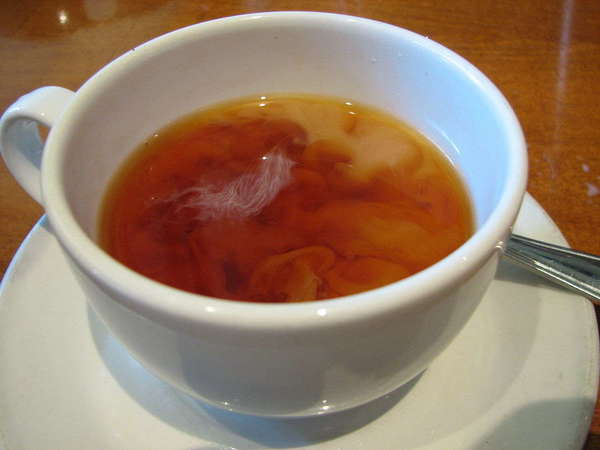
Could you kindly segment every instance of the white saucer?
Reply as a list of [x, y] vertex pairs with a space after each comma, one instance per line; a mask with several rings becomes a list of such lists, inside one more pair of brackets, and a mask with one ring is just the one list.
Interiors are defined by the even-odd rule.
[[[598, 331], [593, 307], [586, 300], [553, 287], [510, 266], [502, 266], [486, 297], [462, 333], [425, 373], [399, 391], [356, 410], [309, 419], [269, 420], [237, 415], [208, 407], [179, 393], [147, 373], [110, 335], [89, 308], [45, 219], [41, 220], [24, 242], [5, 277], [0, 293], [0, 447], [7, 449], [94, 449], [193, 450], [289, 448], [335, 449], [544, 449], [576, 449], [582, 446], [588, 430], [596, 398], [598, 378]], [[526, 198], [516, 228], [516, 232], [563, 245], [565, 240], [551, 220], [531, 197]]]

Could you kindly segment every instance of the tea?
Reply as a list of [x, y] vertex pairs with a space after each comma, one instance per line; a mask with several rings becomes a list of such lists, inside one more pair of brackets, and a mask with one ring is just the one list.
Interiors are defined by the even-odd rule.
[[100, 225], [101, 243], [108, 253], [133, 270], [162, 283], [191, 292], [226, 299], [261, 302], [291, 302], [324, 299], [353, 294], [392, 283], [424, 269], [448, 255], [466, 241], [474, 230], [470, 201], [459, 175], [439, 149], [409, 126], [384, 113], [357, 103], [333, 98], [302, 95], [279, 95], [240, 99], [192, 114], [157, 132], [140, 147], [116, 175], [105, 198]]

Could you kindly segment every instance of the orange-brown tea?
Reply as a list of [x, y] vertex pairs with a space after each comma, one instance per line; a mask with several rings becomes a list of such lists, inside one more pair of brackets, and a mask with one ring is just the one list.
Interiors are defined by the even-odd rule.
[[163, 129], [144, 143], [116, 176], [108, 192], [101, 216], [101, 243], [110, 254], [125, 265], [157, 281], [186, 291], [228, 299], [262, 302], [291, 302], [324, 299], [357, 293], [400, 280], [439, 261], [466, 241], [474, 229], [469, 199], [462, 182], [448, 160], [431, 142], [403, 123], [383, 113], [349, 101], [316, 96], [284, 95], [238, 100], [190, 115]]

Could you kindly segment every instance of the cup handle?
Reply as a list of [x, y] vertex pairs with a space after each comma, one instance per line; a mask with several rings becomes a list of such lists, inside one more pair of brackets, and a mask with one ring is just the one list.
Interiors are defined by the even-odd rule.
[[51, 128], [68, 105], [75, 93], [67, 89], [54, 86], [50, 86], [37, 89], [21, 97], [7, 109], [0, 119], [0, 152], [10, 172], [29, 195], [39, 203], [43, 205], [40, 181], [40, 169], [44, 145], [41, 140], [38, 129], [38, 124]]

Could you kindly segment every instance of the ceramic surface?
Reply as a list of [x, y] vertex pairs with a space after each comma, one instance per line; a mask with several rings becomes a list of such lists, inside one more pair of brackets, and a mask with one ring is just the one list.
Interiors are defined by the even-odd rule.
[[[91, 306], [121, 343], [151, 371], [185, 392], [224, 408], [268, 416], [304, 416], [348, 409], [387, 394], [423, 371], [449, 344], [466, 323], [492, 279], [499, 259], [499, 243], [504, 239], [518, 212], [526, 181], [526, 152], [520, 125], [504, 97], [484, 75], [458, 55], [423, 36], [383, 23], [349, 16], [304, 12], [281, 12], [232, 17], [203, 23], [166, 34], [126, 53], [93, 76], [74, 94], [53, 87], [33, 92], [9, 108], [0, 127], [2, 150], [16, 176], [36, 197], [35, 182], [41, 180], [42, 200], [54, 233], [68, 255]], [[98, 212], [107, 183], [130, 151], [157, 129], [184, 113], [236, 96], [273, 92], [304, 92], [333, 95], [373, 105], [406, 120], [438, 144], [461, 172], [473, 201], [478, 231], [462, 246], [432, 266], [397, 283], [342, 299], [278, 305], [218, 300], [179, 291], [145, 278], [117, 263], [96, 245]], [[27, 144], [33, 121], [45, 116], [52, 127], [44, 149], [40, 174], [30, 153], [13, 150]], [[56, 103], [66, 106], [61, 114], [46, 114], [57, 110]]]
[[[183, 395], [150, 374], [112, 337], [88, 306], [45, 219], [32, 230], [13, 262], [0, 290], [0, 443], [2, 450], [26, 449], [181, 450], [226, 450], [296, 448], [320, 450], [413, 449], [445, 450], [450, 449], [573, 450], [581, 448], [593, 411], [598, 379], [598, 333], [592, 306], [585, 300], [504, 264], [473, 317], [452, 344], [421, 376], [403, 388], [363, 407], [329, 416], [291, 420], [259, 419], [218, 410]], [[515, 231], [562, 245], [562, 235], [533, 199], [526, 197]]]

